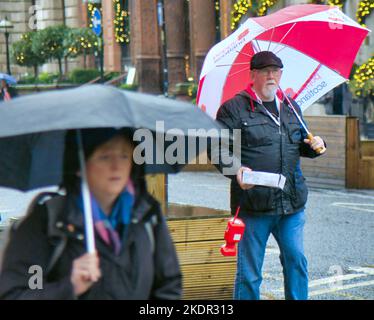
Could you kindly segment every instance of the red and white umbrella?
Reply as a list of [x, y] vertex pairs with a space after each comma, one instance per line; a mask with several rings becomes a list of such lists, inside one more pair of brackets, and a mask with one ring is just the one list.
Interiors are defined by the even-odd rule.
[[197, 99], [197, 105], [214, 118], [220, 105], [247, 87], [250, 81], [249, 74], [249, 64], [252, 56], [258, 51], [271, 51], [281, 58], [284, 66], [280, 86], [286, 94], [296, 100], [300, 107], [304, 110], [329, 91], [349, 78], [350, 71], [362, 42], [370, 30], [366, 29], [344, 14], [338, 8], [324, 5], [296, 5], [285, 8], [267, 16], [255, 18], [250, 18], [239, 27], [235, 32], [212, 48], [208, 53], [204, 62], [200, 78]]

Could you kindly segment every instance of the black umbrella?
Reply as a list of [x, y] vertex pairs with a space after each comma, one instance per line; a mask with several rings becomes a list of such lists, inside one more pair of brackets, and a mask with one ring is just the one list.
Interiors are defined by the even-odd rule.
[[[165, 141], [164, 136], [166, 131], [171, 136], [184, 135], [186, 149], [187, 140], [194, 137], [205, 138], [209, 130], [219, 130], [220, 126], [197, 107], [185, 102], [144, 94], [120, 90], [113, 87], [101, 85], [92, 85], [68, 90], [60, 90], [44, 93], [25, 96], [9, 102], [0, 108], [0, 185], [25, 191], [41, 187], [59, 184], [61, 180], [62, 155], [64, 148], [64, 137], [67, 129], [75, 129], [109, 127], [125, 127], [150, 129], [155, 140], [163, 141], [162, 147], [166, 149], [174, 141]], [[189, 159], [187, 151], [183, 162], [171, 163], [156, 163], [157, 149], [161, 147], [155, 141], [152, 145], [152, 158], [146, 165], [146, 173], [153, 173], [161, 172], [168, 173], [178, 172]], [[197, 133], [193, 130], [202, 130]], [[159, 150], [160, 154], [165, 150]]]
[[[186, 141], [190, 138], [205, 138], [211, 129], [218, 131], [220, 127], [217, 123], [198, 108], [188, 103], [145, 94], [120, 90], [113, 87], [101, 85], [91, 85], [75, 89], [51, 91], [47, 93], [35, 94], [15, 99], [0, 107], [0, 186], [14, 188], [24, 191], [46, 186], [56, 185], [60, 183], [62, 178], [62, 163], [64, 148], [64, 139], [66, 131], [71, 129], [115, 127], [125, 127], [137, 129], [149, 129], [154, 140], [161, 139], [164, 143], [161, 148], [165, 148], [174, 141], [164, 141], [165, 134], [169, 132], [173, 136], [181, 136]], [[178, 172], [187, 161], [157, 164], [154, 156], [146, 164], [146, 172]], [[156, 143], [152, 143], [154, 150], [160, 147]], [[191, 159], [187, 151], [184, 161]]]

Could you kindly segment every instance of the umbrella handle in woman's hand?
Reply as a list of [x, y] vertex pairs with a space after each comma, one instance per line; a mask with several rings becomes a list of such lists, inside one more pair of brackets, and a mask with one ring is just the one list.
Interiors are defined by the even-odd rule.
[[77, 297], [87, 291], [94, 283], [98, 281], [101, 276], [101, 271], [99, 267], [99, 259], [96, 251], [95, 253], [87, 253], [77, 258], [73, 262], [71, 277], [71, 282], [74, 288], [74, 292]]

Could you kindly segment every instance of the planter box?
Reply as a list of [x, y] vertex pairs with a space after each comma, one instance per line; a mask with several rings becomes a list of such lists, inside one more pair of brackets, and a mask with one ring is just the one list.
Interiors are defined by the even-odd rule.
[[229, 212], [207, 208], [187, 206], [169, 205], [168, 210], [168, 224], [177, 252], [183, 275], [183, 299], [189, 300], [194, 299], [208, 300], [217, 299], [232, 299], [233, 295], [233, 287], [236, 268], [236, 257], [225, 257], [220, 254], [220, 248], [224, 243], [223, 237], [227, 225], [227, 221], [230, 217]]

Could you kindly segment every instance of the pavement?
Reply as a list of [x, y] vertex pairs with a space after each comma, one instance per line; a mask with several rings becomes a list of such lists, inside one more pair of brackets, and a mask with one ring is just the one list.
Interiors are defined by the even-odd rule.
[[[307, 219], [305, 229], [305, 251], [308, 261], [310, 282], [309, 287], [309, 293], [310, 299], [349, 300], [374, 300], [374, 190], [334, 190], [311, 188], [306, 209]], [[218, 173], [208, 172], [182, 172], [176, 175], [168, 175], [168, 191], [169, 203], [181, 204], [213, 208], [223, 210], [229, 210], [229, 180]], [[261, 289], [263, 299], [284, 299], [282, 268], [279, 261], [279, 250], [275, 239], [271, 236], [269, 240], [263, 268], [264, 279]], [[13, 216], [22, 216], [29, 202], [38, 191], [23, 193], [7, 189], [0, 188], [0, 214], [6, 219]]]

